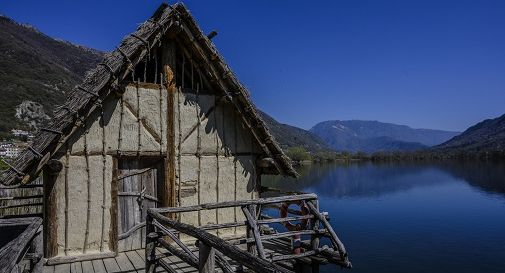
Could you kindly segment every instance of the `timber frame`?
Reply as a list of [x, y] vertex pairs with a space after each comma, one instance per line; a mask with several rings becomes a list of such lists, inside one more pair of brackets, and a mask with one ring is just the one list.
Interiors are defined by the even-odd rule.
[[141, 25], [136, 31], [125, 38], [117, 49], [107, 55], [101, 63], [89, 73], [83, 83], [72, 90], [66, 102], [57, 109], [47, 128], [43, 128], [36, 134], [34, 144], [20, 154], [8, 169], [1, 174], [0, 179], [1, 183], [7, 186], [19, 184], [26, 184], [35, 179], [52, 157], [64, 146], [68, 139], [84, 125], [83, 121], [87, 119], [92, 112], [103, 107], [102, 102], [110, 95], [114, 95], [121, 92], [121, 86], [131, 75], [135, 66], [150, 56], [152, 50], [161, 44], [161, 38], [167, 35], [176, 39], [178, 43], [184, 45], [186, 51], [190, 52], [201, 72], [215, 89], [221, 91], [221, 99], [231, 103], [241, 117], [242, 121], [255, 138], [268, 160], [273, 165], [264, 169], [264, 173], [298, 176], [296, 172], [260, 117], [246, 89], [237, 79], [208, 37], [204, 35], [189, 12], [183, 4], [178, 3], [173, 5], [162, 4], [151, 18]]

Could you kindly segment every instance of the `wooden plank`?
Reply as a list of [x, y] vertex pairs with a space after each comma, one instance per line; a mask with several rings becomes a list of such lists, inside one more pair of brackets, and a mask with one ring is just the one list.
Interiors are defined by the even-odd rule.
[[144, 260], [140, 258], [136, 251], [129, 251], [124, 253], [126, 254], [126, 255], [137, 271], [145, 269], [145, 265]]
[[25, 249], [30, 246], [31, 242], [37, 235], [37, 231], [41, 225], [42, 219], [38, 218], [15, 218], [11, 219], [0, 219], [0, 226], [5, 227], [17, 227], [21, 229], [25, 226], [23, 231], [16, 237], [14, 238], [0, 249], [0, 268], [6, 272], [11, 272], [18, 265], [18, 261], [22, 259], [25, 254]]
[[104, 267], [105, 267], [107, 272], [110, 273], [120, 272], [121, 270], [115, 258], [106, 258], [108, 259], [103, 259]]
[[71, 264], [57, 264], [59, 265], [55, 265], [54, 269], [54, 273], [66, 273], [71, 272], [70, 265]]
[[87, 273], [91, 272], [91, 273], [95, 272], [94, 269], [94, 268], [91, 261], [83, 261], [82, 264], [82, 269], [83, 273]]
[[47, 260], [46, 264], [51, 265], [53, 265], [65, 263], [70, 263], [84, 261], [98, 259], [103, 259], [112, 257], [116, 256], [114, 252], [106, 251], [108, 252], [96, 252], [89, 254], [84, 254], [73, 256], [58, 256], [51, 258]]
[[44, 266], [43, 269], [43, 273], [54, 273], [55, 266]]
[[107, 273], [106, 269], [104, 265], [104, 263], [102, 259], [98, 259], [96, 260], [92, 260], [92, 262], [95, 273]]
[[141, 258], [144, 263], [145, 261], [145, 251], [142, 249], [138, 249], [140, 250], [136, 250], [136, 252]]
[[[70, 266], [70, 272], [73, 273], [81, 273], [83, 272], [81, 262], [74, 262], [76, 263], [71, 263]], [[86, 272], [84, 273], [88, 273], [90, 272]]]
[[124, 252], [120, 252], [115, 259], [121, 270], [121, 271], [125, 272], [134, 271], [135, 269], [133, 265], [129, 260], [125, 253]]

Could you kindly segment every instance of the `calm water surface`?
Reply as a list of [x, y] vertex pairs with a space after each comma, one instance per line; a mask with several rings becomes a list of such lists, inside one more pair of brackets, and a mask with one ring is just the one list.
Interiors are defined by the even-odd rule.
[[[289, 190], [297, 190], [319, 194], [321, 209], [330, 213], [332, 225], [348, 250], [354, 268], [349, 271], [354, 273], [401, 272], [453, 272], [457, 273], [468, 272], [505, 272], [505, 164], [489, 163], [390, 164], [363, 163], [347, 165], [329, 164], [315, 164], [300, 171], [302, 176], [299, 180], [268, 178], [263, 182], [269, 186]], [[342, 272], [343, 270], [334, 266], [326, 266], [320, 272]]]

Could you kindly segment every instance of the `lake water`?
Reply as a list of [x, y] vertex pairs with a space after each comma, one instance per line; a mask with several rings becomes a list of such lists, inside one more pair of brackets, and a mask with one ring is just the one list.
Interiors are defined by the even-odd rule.
[[[464, 163], [447, 162], [435, 164], [379, 164], [365, 163], [345, 165], [340, 164], [315, 164], [300, 170], [302, 176], [299, 180], [272, 178], [264, 179], [263, 184], [289, 191], [313, 192], [319, 194], [321, 210], [329, 212], [332, 225], [348, 250], [353, 267], [349, 272], [360, 273], [396, 272], [409, 273], [421, 272], [425, 273], [450, 272], [460, 273], [467, 272], [505, 272], [505, 164], [468, 162]], [[323, 267], [321, 272], [342, 272], [340, 268], [333, 265]]]

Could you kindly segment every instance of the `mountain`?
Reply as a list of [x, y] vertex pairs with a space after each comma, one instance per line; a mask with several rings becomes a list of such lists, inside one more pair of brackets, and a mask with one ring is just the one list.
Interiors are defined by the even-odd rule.
[[356, 152], [360, 151], [370, 153], [380, 151], [411, 151], [418, 150], [442, 143], [459, 134], [458, 132], [454, 132], [428, 129], [414, 129], [404, 125], [399, 125], [374, 121], [351, 120], [347, 121], [334, 120], [332, 121], [325, 121], [317, 124], [309, 130], [324, 140], [332, 148], [339, 151], [345, 151]]
[[280, 123], [267, 114], [263, 112], [258, 110], [259, 114], [265, 122], [270, 131], [281, 146], [281, 148], [285, 149], [291, 147], [304, 147], [308, 151], [312, 152], [323, 151], [331, 150], [331, 148], [319, 137], [309, 131], [300, 128], [285, 124]]
[[71, 90], [85, 75], [86, 71], [97, 65], [103, 56], [102, 52], [51, 38], [30, 26], [19, 24], [4, 16], [0, 16], [0, 98], [0, 132], [4, 137], [12, 128], [25, 129], [33, 129], [48, 120], [51, 115], [55, 105], [61, 104], [65, 97], [65, 92]]
[[501, 152], [505, 151], [505, 114], [501, 116], [493, 119], [487, 119], [472, 126], [459, 135], [454, 137], [448, 141], [435, 147], [435, 150], [451, 152], [466, 152], [470, 153], [492, 151], [497, 151]]

